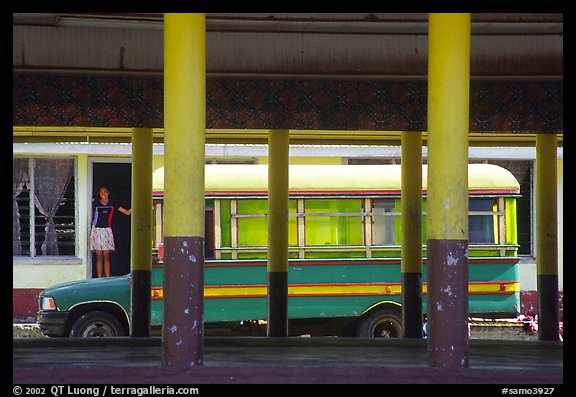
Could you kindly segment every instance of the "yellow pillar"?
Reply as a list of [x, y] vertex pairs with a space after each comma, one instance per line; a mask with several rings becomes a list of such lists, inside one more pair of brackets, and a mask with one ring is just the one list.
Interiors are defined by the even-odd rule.
[[131, 246], [131, 314], [130, 318], [131, 322], [130, 332], [131, 336], [143, 337], [150, 336], [151, 275], [152, 244], [152, 167], [153, 133], [151, 128], [135, 128], [132, 132], [132, 161]]
[[433, 367], [459, 368], [468, 367], [468, 167], [469, 93], [470, 37], [470, 14], [430, 14], [429, 21], [428, 104], [428, 155], [427, 208], [428, 342], [428, 362]]
[[268, 258], [267, 266], [268, 274], [268, 323], [267, 332], [268, 336], [277, 336], [282, 337], [288, 335], [288, 227], [289, 179], [289, 130], [270, 130], [268, 138]]
[[162, 361], [163, 367], [183, 370], [203, 363], [203, 301], [204, 279], [204, 189], [206, 86], [205, 58], [206, 26], [204, 14], [182, 14], [164, 14], [164, 81], [165, 175], [164, 208], [164, 241], [165, 247], [163, 333], [162, 338], [163, 352]]
[[557, 224], [557, 134], [538, 134], [536, 140], [536, 242], [537, 280], [539, 311], [539, 340], [559, 340], [558, 287], [558, 247]]
[[401, 213], [402, 229], [401, 266], [403, 317], [403, 336], [411, 338], [422, 338], [422, 332], [422, 136], [421, 132], [402, 132], [401, 139], [402, 150], [401, 173]]

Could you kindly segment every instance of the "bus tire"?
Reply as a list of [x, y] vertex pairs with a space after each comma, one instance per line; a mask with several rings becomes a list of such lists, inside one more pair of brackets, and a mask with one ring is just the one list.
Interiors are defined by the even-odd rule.
[[376, 309], [365, 314], [361, 319], [358, 325], [357, 334], [358, 337], [374, 338], [380, 337], [389, 338], [402, 337], [402, 324], [401, 311], [390, 307]]
[[111, 314], [105, 311], [93, 311], [82, 314], [79, 318], [75, 320], [71, 328], [70, 337], [104, 337], [125, 336], [125, 332], [123, 327], [119, 321]]

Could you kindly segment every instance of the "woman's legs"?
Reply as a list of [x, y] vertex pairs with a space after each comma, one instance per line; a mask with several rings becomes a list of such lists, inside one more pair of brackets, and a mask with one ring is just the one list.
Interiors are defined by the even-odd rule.
[[103, 260], [104, 266], [104, 270], [106, 277], [110, 277], [110, 259], [109, 255], [110, 251], [106, 250], [101, 252], [103, 252], [104, 262]]
[[110, 259], [109, 255], [110, 251], [108, 250], [97, 250], [93, 252], [97, 253], [96, 254], [96, 269], [98, 278], [102, 277], [102, 270], [104, 270], [105, 277], [110, 277]]
[[96, 266], [97, 276], [98, 278], [102, 277], [103, 259], [103, 252], [105, 251], [98, 250], [93, 251], [96, 253]]
[[96, 254], [96, 265], [97, 277], [101, 278], [103, 269], [106, 277], [110, 277], [110, 250], [114, 250], [114, 237], [111, 228], [92, 228], [90, 239], [90, 247]]
[[110, 259], [109, 255], [110, 251], [108, 250], [97, 250], [93, 252], [97, 253], [96, 254], [96, 269], [98, 278], [102, 277], [102, 271], [104, 268], [104, 273], [106, 277], [110, 277]]

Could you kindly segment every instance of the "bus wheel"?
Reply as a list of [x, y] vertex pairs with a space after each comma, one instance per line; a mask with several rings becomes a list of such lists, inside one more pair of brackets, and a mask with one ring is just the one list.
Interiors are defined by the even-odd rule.
[[73, 324], [70, 333], [70, 337], [103, 337], [124, 336], [125, 332], [121, 324], [114, 316], [107, 312], [103, 311], [94, 311], [92, 312], [88, 312], [79, 317]]
[[358, 326], [357, 336], [361, 337], [376, 338], [378, 337], [391, 338], [401, 337], [402, 333], [402, 323], [400, 311], [390, 308], [384, 308], [382, 309], [377, 309], [369, 313], [362, 318]]

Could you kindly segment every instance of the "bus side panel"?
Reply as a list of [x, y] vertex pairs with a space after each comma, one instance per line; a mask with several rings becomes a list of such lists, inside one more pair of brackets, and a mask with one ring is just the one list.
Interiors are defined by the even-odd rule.
[[[497, 293], [493, 294], [489, 293], [477, 294], [469, 294], [469, 316], [474, 317], [499, 318], [512, 318], [517, 316], [519, 309], [520, 300], [519, 296], [519, 292], [513, 292], [511, 293]], [[427, 300], [427, 295], [423, 295], [423, 312], [426, 313], [428, 301]]]
[[151, 326], [161, 326], [163, 321], [163, 300], [159, 299], [155, 299], [153, 298], [151, 302]]
[[401, 283], [400, 260], [385, 261], [365, 260], [348, 261], [344, 260], [338, 261], [326, 261], [314, 263], [315, 262], [292, 262], [289, 267], [289, 284], [322, 283], [389, 283]]
[[289, 318], [323, 318], [346, 317], [357, 317], [362, 315], [364, 311], [376, 304], [383, 301], [391, 301], [401, 303], [401, 296], [398, 294], [382, 295], [353, 295], [306, 297], [290, 297], [288, 310]]
[[[342, 259], [325, 261], [303, 260], [291, 261], [289, 268], [289, 318], [313, 318], [358, 316], [369, 307], [381, 301], [392, 301], [401, 303], [400, 261], [369, 259], [359, 260]], [[267, 319], [267, 272], [265, 259], [252, 261], [208, 262], [205, 269], [205, 322]], [[519, 310], [518, 260], [498, 258], [470, 258], [469, 273], [470, 286], [469, 311], [471, 316], [483, 313], [493, 313], [499, 316], [516, 316]], [[152, 310], [152, 325], [161, 323], [162, 300], [154, 299]], [[152, 286], [162, 288], [162, 267], [154, 267]], [[427, 266], [423, 265], [424, 309], [426, 308]]]
[[[365, 309], [385, 299], [389, 301], [400, 302], [400, 296], [385, 297], [381, 296], [321, 296], [317, 297], [303, 296], [290, 296], [288, 314], [290, 318], [318, 318], [351, 317], [360, 316]], [[267, 297], [244, 297], [242, 298], [217, 298], [205, 300], [205, 322], [255, 320], [267, 318]]]
[[329, 260], [321, 262], [307, 261], [292, 262], [289, 271], [289, 318], [315, 318], [360, 316], [366, 309], [383, 300], [401, 302], [401, 291], [400, 260], [381, 261], [369, 259], [363, 260]]
[[208, 287], [230, 285], [266, 285], [267, 281], [267, 272], [266, 261], [251, 261], [243, 265], [242, 262], [231, 262], [228, 265], [224, 262], [210, 264], [208, 262], [205, 267], [205, 286]]
[[[518, 316], [520, 306], [520, 287], [518, 279], [519, 267], [518, 259], [506, 258], [487, 258], [478, 257], [469, 259], [469, 313], [472, 317], [485, 315], [489, 317], [509, 318]], [[423, 278], [424, 290], [426, 290], [427, 274], [427, 266], [423, 265]], [[423, 294], [423, 312], [426, 312], [427, 304], [427, 293]]]
[[[370, 306], [385, 299], [400, 301], [400, 283], [399, 260], [388, 263], [363, 263], [363, 261], [336, 261], [339, 263], [304, 261], [294, 261], [289, 265], [289, 318], [339, 317], [357, 316]], [[228, 321], [262, 319], [267, 318], [266, 292], [267, 276], [265, 261], [224, 265], [220, 264], [207, 266], [205, 274], [205, 321]], [[387, 292], [387, 285], [394, 286]]]
[[492, 258], [478, 261], [472, 261], [469, 266], [469, 277], [470, 283], [475, 286], [470, 288], [469, 299], [469, 312], [471, 316], [486, 315], [497, 317], [515, 317], [519, 314], [520, 308], [519, 263], [517, 259]]
[[267, 298], [265, 297], [246, 297], [224, 298], [206, 298], [204, 302], [205, 308], [205, 322], [219, 322], [251, 320], [267, 319]]
[[469, 281], [473, 282], [476, 281], [480, 282], [481, 281], [489, 282], [494, 281], [517, 281], [519, 277], [518, 270], [518, 263], [516, 260], [512, 261], [500, 261], [495, 259], [490, 261], [471, 261], [469, 265]]
[[163, 302], [162, 297], [159, 292], [163, 285], [163, 267], [158, 265], [153, 264], [152, 268], [151, 277], [152, 296], [151, 305], [151, 326], [162, 326]]
[[480, 314], [486, 314], [490, 317], [499, 318], [509, 318], [517, 316], [520, 306], [520, 292], [516, 292], [512, 293], [484, 294], [469, 294], [469, 310], [471, 317]]

